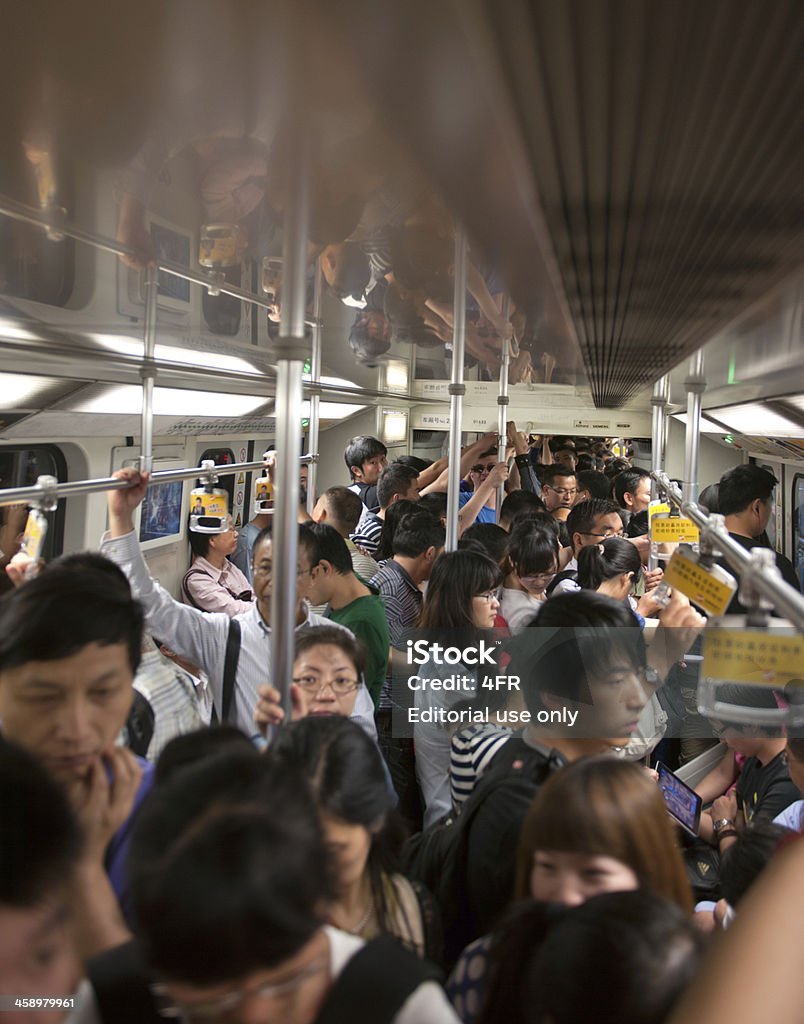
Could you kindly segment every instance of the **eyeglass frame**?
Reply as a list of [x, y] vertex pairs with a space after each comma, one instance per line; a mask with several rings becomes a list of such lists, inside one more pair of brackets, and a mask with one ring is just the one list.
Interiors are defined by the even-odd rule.
[[329, 679], [322, 681], [318, 680], [317, 687], [311, 686], [306, 686], [302, 680], [309, 677], [292, 677], [292, 682], [298, 685], [307, 693], [317, 698], [326, 687], [331, 688], [336, 697], [346, 696], [356, 690], [365, 683], [361, 674], [357, 680], [350, 680], [350, 684], [348, 689], [336, 689], [335, 681]]
[[542, 490], [547, 489], [551, 490], [558, 495], [562, 497], [576, 495], [580, 492], [577, 486], [571, 489], [567, 488], [556, 488], [549, 484], [542, 484]]
[[479, 474], [485, 472], [491, 472], [492, 470], [497, 464], [496, 462], [490, 462], [488, 463], [479, 463], [470, 467], [470, 472], [478, 473]]
[[473, 595], [473, 598], [483, 599], [486, 603], [490, 604], [493, 600], [497, 600], [499, 603], [499, 588]]
[[277, 983], [266, 983], [253, 987], [232, 990], [216, 998], [190, 1006], [182, 1005], [172, 1000], [163, 984], [159, 982], [152, 983], [148, 988], [155, 1000], [170, 1000], [170, 1005], [157, 1008], [157, 1014], [161, 1017], [179, 1021], [183, 1024], [193, 1024], [194, 1020], [212, 1021], [224, 1014], [228, 1014], [240, 1007], [244, 1000], [256, 996], [262, 998], [282, 996], [298, 990], [307, 979], [318, 973], [328, 965], [324, 958], [314, 961], [302, 968], [292, 977]]
[[581, 533], [582, 536], [591, 536], [600, 539], [609, 539], [614, 537], [621, 538], [626, 538], [625, 530], [623, 529], [617, 532], [599, 533], [587, 531]]

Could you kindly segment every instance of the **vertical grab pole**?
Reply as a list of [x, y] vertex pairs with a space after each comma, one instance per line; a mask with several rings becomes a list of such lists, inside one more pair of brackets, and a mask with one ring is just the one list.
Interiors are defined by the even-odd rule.
[[[320, 383], [322, 354], [322, 334], [321, 311], [323, 278], [320, 263], [316, 265], [314, 284], [311, 371], [311, 382], [315, 384]], [[308, 436], [308, 452], [313, 455], [318, 455], [320, 427], [320, 396], [315, 389], [310, 398], [310, 410]], [[311, 515], [316, 500], [317, 462], [311, 462], [308, 466], [307, 511]]]
[[[663, 471], [664, 457], [664, 422], [668, 391], [668, 376], [664, 375], [655, 383], [651, 400], [652, 410], [652, 473], [658, 473]], [[649, 556], [648, 568], [652, 570], [656, 568], [658, 562], [656, 545], [651, 541]], [[658, 496], [658, 486], [652, 478], [651, 487], [651, 500], [655, 500]]]
[[305, 350], [306, 274], [306, 244], [309, 232], [309, 159], [308, 140], [301, 118], [296, 118], [288, 154], [288, 201], [286, 210], [283, 246], [283, 297], [280, 316], [280, 337], [277, 344], [276, 444], [278, 472], [273, 529], [273, 585], [271, 599], [271, 682], [281, 693], [286, 723], [291, 720], [291, 683], [296, 623], [298, 538], [299, 458], [301, 445], [302, 379]]
[[143, 363], [141, 374], [143, 384], [142, 398], [140, 470], [151, 472], [153, 463], [153, 419], [154, 385], [156, 372], [154, 361], [156, 338], [158, 283], [158, 268], [150, 263], [145, 270], [145, 302]]
[[464, 380], [465, 321], [466, 303], [466, 237], [462, 226], [457, 224], [455, 234], [454, 279], [454, 299], [452, 367], [451, 382], [449, 386], [450, 408], [449, 464], [447, 518], [446, 550], [453, 551], [458, 547], [458, 528], [461, 442], [462, 432], [462, 400], [466, 390]]
[[[498, 432], [499, 436], [498, 449], [498, 462], [505, 462], [507, 442], [507, 420], [509, 400], [510, 343], [505, 337], [502, 341], [502, 359], [499, 382], [499, 391], [497, 400], [498, 408]], [[502, 482], [498, 488], [496, 496], [496, 520], [499, 524], [501, 507], [505, 496], [505, 486]], [[510, 315], [510, 298], [506, 295], [503, 300], [502, 315], [507, 321]]]
[[706, 387], [704, 372], [704, 353], [700, 349], [690, 360], [685, 386], [687, 393], [687, 416], [685, 444], [685, 459], [683, 489], [684, 501], [697, 503], [699, 492], [699, 463], [700, 423], [702, 395]]

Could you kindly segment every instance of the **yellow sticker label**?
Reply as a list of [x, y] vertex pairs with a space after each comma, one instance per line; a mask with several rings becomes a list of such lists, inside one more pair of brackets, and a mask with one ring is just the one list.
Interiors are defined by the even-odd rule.
[[44, 544], [47, 527], [47, 520], [35, 511], [31, 511], [28, 516], [22, 541], [19, 549], [30, 558], [36, 560], [40, 558]]
[[654, 501], [649, 504], [648, 513], [649, 523], [656, 516], [668, 516], [671, 510], [669, 504], [661, 501]]
[[699, 540], [699, 530], [691, 520], [679, 517], [661, 518], [654, 517], [650, 523], [650, 532], [651, 540], [657, 542], [681, 542], [694, 543]]
[[668, 585], [678, 590], [710, 615], [715, 616], [724, 615], [737, 588], [736, 581], [730, 584], [720, 579], [680, 552], [676, 550], [665, 569], [664, 580]]
[[708, 677], [755, 685], [763, 685], [781, 688], [791, 681], [804, 679], [804, 636], [775, 635], [761, 630], [737, 630], [721, 628], [706, 629], [703, 636], [703, 674]]

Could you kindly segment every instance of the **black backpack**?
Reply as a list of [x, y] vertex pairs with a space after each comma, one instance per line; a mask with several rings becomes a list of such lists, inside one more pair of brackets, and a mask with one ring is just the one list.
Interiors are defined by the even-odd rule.
[[498, 917], [505, 911], [511, 899], [514, 879], [516, 850], [522, 825], [533, 798], [549, 775], [565, 762], [555, 750], [547, 754], [531, 747], [518, 736], [513, 736], [496, 755], [457, 816], [448, 816], [411, 840], [406, 849], [406, 874], [427, 886], [439, 903], [444, 923], [446, 963], [452, 966], [466, 945], [490, 930]]
[[556, 574], [544, 592], [549, 597], [553, 592], [558, 584], [564, 580], [572, 580], [577, 583], [578, 575], [578, 571], [576, 570], [566, 569]]

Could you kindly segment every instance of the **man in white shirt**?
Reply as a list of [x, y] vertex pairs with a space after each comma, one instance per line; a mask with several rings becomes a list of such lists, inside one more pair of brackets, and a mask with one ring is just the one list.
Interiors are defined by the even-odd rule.
[[[133, 593], [142, 603], [152, 630], [177, 653], [208, 674], [216, 708], [221, 709], [225, 657], [230, 626], [230, 617], [223, 613], [204, 613], [176, 601], [150, 575], [133, 528], [133, 512], [143, 499], [148, 486], [148, 476], [133, 469], [123, 469], [114, 475], [134, 482], [130, 488], [108, 492], [109, 530], [101, 545], [103, 554], [122, 568], [128, 577]], [[258, 698], [257, 687], [271, 683], [271, 606], [273, 551], [271, 535], [266, 531], [258, 537], [253, 550], [253, 573], [255, 601], [248, 611], [234, 616], [240, 627], [241, 641], [229, 720], [248, 735], [258, 735], [253, 717]], [[315, 537], [303, 524], [300, 528], [297, 570], [297, 627], [333, 623], [311, 613], [307, 599], [311, 583], [311, 570], [315, 560]], [[376, 738], [371, 697], [362, 692], [352, 716], [372, 738]]]

